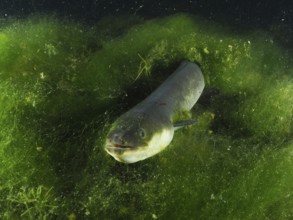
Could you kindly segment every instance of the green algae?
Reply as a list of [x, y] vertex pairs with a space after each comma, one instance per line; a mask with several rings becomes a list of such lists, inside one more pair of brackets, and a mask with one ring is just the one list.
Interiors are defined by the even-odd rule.
[[[277, 148], [272, 146], [263, 153], [254, 164], [251, 169], [247, 169], [243, 174], [233, 180], [226, 189], [222, 190], [220, 194], [212, 198], [205, 211], [210, 214], [212, 218], [241, 219], [290, 219], [292, 216], [292, 184], [289, 183], [292, 181], [292, 143], [290, 143], [281, 148]], [[218, 210], [211, 214], [210, 209]]]
[[[8, 219], [31, 216], [31, 218], [49, 215], [47, 207], [41, 210], [40, 206], [35, 212], [35, 208], [44, 202], [40, 199], [36, 201], [25, 196], [25, 191], [33, 189], [43, 184], [52, 187], [56, 180], [54, 173], [48, 160], [47, 150], [43, 149], [38, 135], [33, 127], [27, 122], [28, 118], [25, 118], [29, 115], [26, 109], [25, 99], [16, 86], [1, 82], [1, 97], [0, 101], [1, 105], [1, 123], [0, 146], [1, 146], [0, 161], [1, 170], [0, 171], [1, 181], [0, 191], [1, 199], [0, 214], [1, 218]], [[45, 202], [49, 205], [53, 203], [55, 198], [50, 198]]]
[[[0, 139], [0, 217], [6, 219], [21, 217], [31, 219], [73, 218], [88, 219], [239, 219], [292, 218], [292, 141], [292, 108], [293, 104], [292, 67], [286, 54], [264, 33], [236, 34], [229, 30], [188, 15], [176, 15], [169, 17], [145, 21], [131, 17], [115, 18], [110, 17], [91, 27], [67, 21], [61, 21], [53, 17], [36, 16], [23, 21], [16, 21], [4, 26], [0, 32]], [[202, 98], [192, 113], [199, 123], [195, 125], [178, 131], [168, 149], [156, 156], [137, 164], [127, 165], [116, 162], [103, 151], [104, 138], [110, 123], [119, 115], [148, 95], [184, 59], [200, 63], [206, 80], [206, 91], [216, 89], [218, 93], [210, 97]]]
[[282, 141], [292, 132], [292, 119], [293, 115], [292, 110], [289, 105], [293, 103], [292, 93], [293, 89], [293, 84], [292, 80], [280, 80], [276, 79], [272, 82], [268, 83], [267, 88], [266, 88], [254, 97], [246, 100], [240, 108], [238, 114], [243, 116], [243, 122], [250, 132], [258, 136], [262, 137], [266, 139]]

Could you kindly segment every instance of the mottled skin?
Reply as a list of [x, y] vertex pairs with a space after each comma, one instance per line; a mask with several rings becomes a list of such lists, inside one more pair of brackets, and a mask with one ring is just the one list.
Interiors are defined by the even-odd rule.
[[161, 85], [144, 100], [117, 119], [113, 124], [107, 136], [105, 148], [107, 152], [120, 162], [128, 163], [132, 163], [143, 160], [156, 154], [166, 148], [172, 140], [174, 132], [173, 118], [178, 111], [189, 111], [197, 101], [201, 94], [204, 88], [204, 79], [200, 68], [194, 63], [184, 61], [175, 72], [170, 75]]

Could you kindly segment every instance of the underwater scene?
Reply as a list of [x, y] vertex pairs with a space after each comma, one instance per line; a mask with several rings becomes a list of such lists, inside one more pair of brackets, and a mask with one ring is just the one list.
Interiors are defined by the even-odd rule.
[[[214, 0], [162, 1], [144, 0], [130, 1], [122, 0], [56, 1], [41, 0], [37, 1], [2, 0], [0, 6], [0, 219], [47, 219], [101, 219], [105, 220], [156, 219], [186, 220], [209, 219], [274, 219], [293, 219], [293, 25], [293, 3], [289, 1], [249, 1]], [[205, 83], [205, 87], [198, 101], [190, 111], [178, 113], [179, 122], [194, 119], [195, 123], [175, 131], [171, 143], [158, 154], [135, 163], [121, 163], [106, 152], [105, 145], [108, 133], [116, 119], [147, 97], [175, 71], [183, 60], [199, 64]]]

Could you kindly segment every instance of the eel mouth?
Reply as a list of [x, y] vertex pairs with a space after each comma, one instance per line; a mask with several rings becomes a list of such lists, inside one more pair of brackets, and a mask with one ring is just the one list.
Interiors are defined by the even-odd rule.
[[114, 152], [120, 153], [131, 150], [133, 151], [138, 149], [141, 148], [147, 147], [147, 145], [145, 146], [139, 146], [123, 145], [115, 143], [108, 142], [107, 144], [106, 142], [105, 148], [107, 151], [115, 153]]
[[122, 151], [134, 149], [136, 148], [132, 146], [118, 144], [114, 143], [107, 143], [105, 147], [107, 150], [112, 151]]
[[111, 142], [109, 146], [116, 148], [132, 148], [130, 146], [118, 144], [112, 143]]

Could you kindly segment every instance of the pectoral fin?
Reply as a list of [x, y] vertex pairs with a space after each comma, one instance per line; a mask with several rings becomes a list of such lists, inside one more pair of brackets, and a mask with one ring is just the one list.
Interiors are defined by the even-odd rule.
[[192, 120], [180, 121], [173, 124], [174, 128], [175, 131], [185, 126], [188, 126], [193, 124], [196, 123], [196, 120], [190, 119]]

